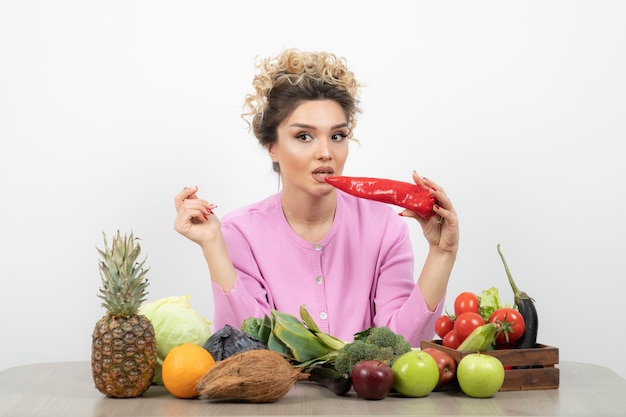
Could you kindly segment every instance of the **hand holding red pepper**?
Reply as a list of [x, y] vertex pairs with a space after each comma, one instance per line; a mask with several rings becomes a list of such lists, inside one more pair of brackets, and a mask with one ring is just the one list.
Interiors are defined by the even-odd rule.
[[436, 215], [428, 219], [423, 218], [410, 210], [406, 209], [400, 213], [401, 216], [414, 218], [419, 222], [422, 227], [424, 235], [431, 247], [436, 247], [446, 252], [450, 252], [456, 254], [458, 248], [459, 232], [457, 215], [452, 203], [443, 189], [437, 184], [425, 178], [421, 177], [414, 170], [413, 177], [415, 184], [429, 189], [431, 195], [437, 200], [433, 207], [433, 211]]
[[416, 184], [429, 188], [431, 194], [438, 202], [432, 207], [436, 215], [426, 220], [409, 210], [405, 210], [399, 214], [403, 216], [415, 218], [422, 227], [423, 233], [429, 245], [429, 251], [422, 270], [418, 279], [418, 284], [422, 294], [430, 310], [433, 311], [445, 296], [447, 286], [456, 257], [459, 237], [458, 220], [457, 215], [451, 202], [447, 195], [439, 185], [425, 178], [420, 178], [417, 173], [413, 171], [413, 179]]

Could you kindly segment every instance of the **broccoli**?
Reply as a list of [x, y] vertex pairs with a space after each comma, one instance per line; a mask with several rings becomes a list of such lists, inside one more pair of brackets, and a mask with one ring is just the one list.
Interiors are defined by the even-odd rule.
[[335, 367], [338, 372], [350, 374], [354, 365], [358, 362], [366, 360], [378, 360], [391, 365], [396, 358], [412, 349], [404, 337], [395, 333], [387, 327], [382, 326], [380, 327], [372, 327], [356, 334], [353, 342], [348, 343], [338, 350], [335, 360]]

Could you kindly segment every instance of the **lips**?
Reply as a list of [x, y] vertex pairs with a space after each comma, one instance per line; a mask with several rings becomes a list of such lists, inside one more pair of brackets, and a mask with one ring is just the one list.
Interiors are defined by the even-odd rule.
[[313, 171], [313, 175], [328, 176], [330, 176], [334, 174], [334, 170], [332, 168], [328, 167], [322, 167], [318, 168]]
[[318, 181], [323, 182], [325, 182], [324, 178], [335, 175], [334, 174], [334, 170], [332, 168], [328, 167], [322, 167], [315, 169], [312, 173], [313, 177]]

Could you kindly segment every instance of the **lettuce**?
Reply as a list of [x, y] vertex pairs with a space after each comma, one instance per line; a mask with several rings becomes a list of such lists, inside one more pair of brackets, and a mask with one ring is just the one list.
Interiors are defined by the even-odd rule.
[[147, 317], [151, 322], [154, 328], [157, 348], [157, 366], [152, 383], [162, 385], [161, 366], [164, 359], [172, 348], [187, 342], [203, 346], [211, 335], [211, 323], [201, 316], [199, 312], [193, 309], [189, 301], [191, 295], [173, 296], [159, 299], [141, 306], [139, 312]]
[[487, 321], [493, 312], [502, 307], [499, 296], [499, 292], [497, 288], [493, 287], [483, 291], [479, 298], [479, 312], [482, 317]]

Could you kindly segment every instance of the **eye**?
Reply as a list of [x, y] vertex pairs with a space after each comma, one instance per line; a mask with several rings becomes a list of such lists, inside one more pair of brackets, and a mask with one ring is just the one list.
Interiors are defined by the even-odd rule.
[[340, 142], [344, 140], [348, 137], [348, 135], [344, 133], [337, 133], [331, 136], [331, 140], [335, 142]]
[[306, 133], [301, 133], [295, 136], [299, 140], [303, 142], [309, 142], [313, 140], [313, 138], [310, 134]]

